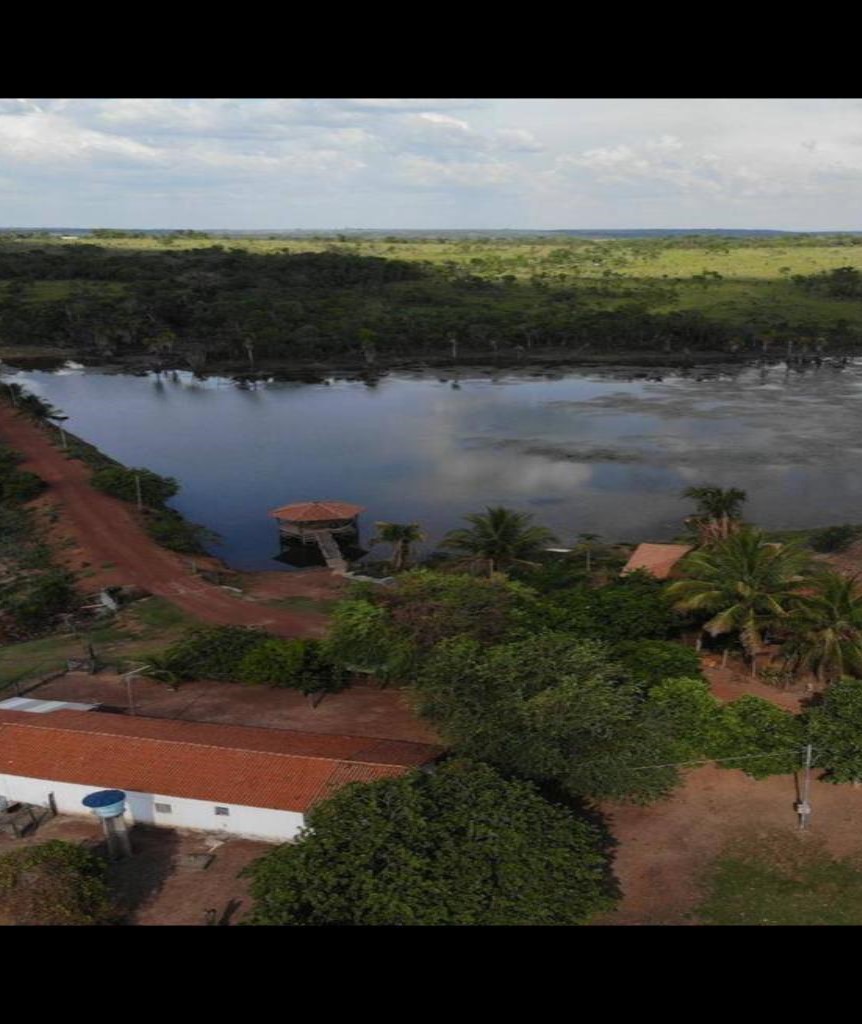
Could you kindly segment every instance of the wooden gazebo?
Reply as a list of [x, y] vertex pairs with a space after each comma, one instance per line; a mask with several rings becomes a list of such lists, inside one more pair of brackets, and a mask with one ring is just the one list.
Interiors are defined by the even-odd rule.
[[347, 567], [339, 546], [339, 542], [349, 547], [358, 543], [358, 517], [365, 508], [350, 503], [329, 501], [314, 501], [288, 505], [272, 510], [270, 514], [278, 521], [282, 546], [297, 544], [314, 544], [318, 546], [327, 564], [335, 570]]

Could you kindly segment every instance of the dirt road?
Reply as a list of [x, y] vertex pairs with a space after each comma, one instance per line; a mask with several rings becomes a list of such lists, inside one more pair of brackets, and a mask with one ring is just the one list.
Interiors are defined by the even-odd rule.
[[89, 483], [91, 470], [81, 461], [67, 457], [51, 444], [43, 430], [4, 404], [0, 408], [0, 439], [26, 458], [23, 467], [39, 475], [48, 485], [47, 500], [59, 508], [60, 517], [66, 530], [95, 566], [110, 565], [116, 581], [137, 585], [170, 601], [191, 615], [205, 622], [262, 627], [273, 633], [285, 636], [320, 636], [325, 632], [327, 617], [319, 612], [268, 607], [241, 598], [192, 574], [188, 558], [158, 546], [146, 533], [136, 519], [134, 510], [127, 504], [95, 490]]

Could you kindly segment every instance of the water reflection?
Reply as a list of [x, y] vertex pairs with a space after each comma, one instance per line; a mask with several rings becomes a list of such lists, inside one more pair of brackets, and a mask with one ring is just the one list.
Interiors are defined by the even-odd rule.
[[671, 539], [687, 509], [677, 495], [687, 486], [708, 483], [746, 488], [752, 517], [767, 525], [787, 528], [862, 520], [862, 365], [854, 361], [839, 373], [829, 365], [799, 373], [782, 366], [633, 375], [592, 372], [558, 374], [436, 375], [407, 374], [319, 383], [263, 382], [251, 387], [182, 372], [133, 376], [68, 368], [61, 374], [34, 371], [14, 376], [69, 414], [68, 427], [129, 465], [144, 465], [178, 478], [184, 487], [174, 504], [226, 538], [218, 553], [240, 568], [276, 568], [277, 534], [267, 510], [295, 500], [332, 499], [366, 505], [365, 524], [381, 520], [422, 522], [432, 545], [466, 513], [494, 503], [533, 512], [568, 544], [583, 530], [618, 539]]

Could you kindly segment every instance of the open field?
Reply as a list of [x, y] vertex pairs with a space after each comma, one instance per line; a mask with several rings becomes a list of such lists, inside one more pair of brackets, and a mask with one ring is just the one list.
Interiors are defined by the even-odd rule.
[[[794, 804], [798, 797], [796, 776], [776, 776], [757, 781], [739, 771], [707, 765], [689, 771], [684, 783], [668, 800], [644, 808], [610, 803], [602, 808], [618, 844], [613, 867], [622, 887], [622, 900], [618, 908], [599, 923], [618, 925], [671, 925], [707, 923], [695, 912], [706, 896], [704, 873], [732, 844], [743, 843], [749, 849], [778, 834], [786, 842], [814, 840], [836, 858], [854, 858], [862, 854], [859, 824], [862, 813], [862, 789], [813, 781], [811, 797], [812, 811], [810, 837], [799, 837]], [[723, 882], [723, 905], [732, 907], [735, 884]], [[759, 899], [766, 901], [772, 884], [761, 879]], [[862, 924], [862, 914], [853, 923]]]
[[[33, 264], [23, 279], [0, 267], [0, 302], [17, 302], [0, 338], [0, 357], [11, 359], [44, 341], [53, 347], [78, 352], [90, 347], [114, 356], [122, 346], [140, 352], [167, 351], [164, 331], [181, 336], [189, 309], [216, 300], [221, 311], [211, 322], [204, 317], [192, 332], [216, 359], [248, 364], [243, 341], [223, 324], [246, 322], [240, 334], [254, 341], [258, 360], [273, 363], [285, 358], [306, 362], [364, 355], [359, 335], [371, 330], [379, 356], [448, 355], [450, 333], [458, 334], [461, 361], [525, 345], [529, 349], [583, 349], [592, 332], [589, 357], [624, 348], [665, 351], [663, 329], [643, 317], [698, 314], [721, 330], [708, 338], [686, 328], [683, 344], [694, 350], [736, 351], [727, 330], [758, 335], [754, 350], [775, 331], [811, 340], [826, 332], [832, 345], [862, 329], [862, 301], [802, 288], [792, 278], [849, 267], [862, 271], [862, 237], [826, 235], [747, 238], [712, 236], [594, 239], [566, 236], [443, 238], [351, 234], [291, 237], [105, 237], [63, 241], [53, 238], [0, 238], [0, 254], [25, 253]], [[371, 275], [367, 289], [336, 276], [328, 283], [302, 269], [294, 279], [269, 270], [300, 254], [338, 256], [372, 265], [377, 259], [415, 268], [411, 273], [389, 275], [380, 287]], [[620, 314], [630, 325], [616, 345], [612, 328], [599, 336], [590, 315]], [[167, 276], [158, 291], [177, 290], [176, 297], [160, 296], [155, 304], [144, 283], [150, 271]], [[144, 258], [154, 266], [142, 272], [131, 264]], [[79, 312], [67, 316], [67, 302]]]

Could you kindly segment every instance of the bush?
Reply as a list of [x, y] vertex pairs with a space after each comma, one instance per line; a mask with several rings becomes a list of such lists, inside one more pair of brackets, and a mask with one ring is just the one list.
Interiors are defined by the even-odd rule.
[[700, 658], [694, 649], [669, 641], [644, 639], [616, 644], [613, 650], [613, 656], [628, 672], [634, 681], [645, 688], [651, 688], [668, 679], [677, 678], [702, 678]]
[[45, 482], [35, 474], [28, 471], [18, 469], [18, 465], [22, 460], [21, 456], [5, 447], [0, 446], [0, 503], [14, 505], [26, 503], [39, 495], [45, 488]]
[[824, 781], [839, 783], [862, 781], [862, 680], [845, 678], [831, 685], [818, 704], [809, 710], [806, 717], [810, 730], [810, 740], [815, 745], [817, 766], [825, 769]]
[[347, 684], [348, 674], [332, 662], [320, 641], [297, 639], [287, 640], [272, 636], [253, 647], [244, 657], [239, 667], [238, 678], [245, 683], [295, 688], [307, 693], [324, 691], [337, 692]]
[[0, 606], [12, 616], [19, 626], [28, 631], [38, 631], [51, 625], [56, 617], [74, 607], [77, 602], [77, 596], [74, 586], [74, 577], [64, 570], [54, 569], [40, 574], [17, 580], [0, 594]]
[[542, 618], [549, 627], [574, 633], [585, 638], [599, 639], [614, 644], [646, 639], [664, 639], [673, 633], [679, 622], [664, 597], [665, 584], [642, 572], [635, 572], [598, 588], [583, 586], [548, 597]]
[[118, 466], [111, 466], [95, 471], [90, 481], [93, 486], [105, 493], [129, 502], [137, 502], [137, 488], [136, 477], [140, 484], [141, 499], [143, 504], [151, 508], [160, 508], [171, 497], [178, 493], [179, 485], [175, 479], [161, 476], [147, 469]]
[[240, 667], [246, 655], [269, 636], [264, 631], [240, 626], [210, 626], [193, 628], [165, 652], [166, 663], [178, 679], [185, 680], [208, 679], [226, 681], [237, 681], [240, 677]]
[[847, 524], [823, 528], [812, 533], [809, 542], [810, 546], [817, 552], [826, 553], [846, 550], [858, 537], [860, 533], [860, 527]]
[[70, 843], [55, 840], [18, 850], [0, 857], [0, 925], [102, 925], [116, 923], [118, 915], [111, 902], [105, 879], [105, 863], [92, 853]]
[[10, 472], [4, 472], [0, 480], [0, 502], [16, 505], [25, 503], [39, 496], [46, 487], [44, 480], [35, 474], [28, 471], [14, 469]]
[[300, 639], [288, 640], [274, 637], [262, 641], [250, 649], [239, 664], [238, 677], [241, 682], [248, 684], [292, 687], [297, 685], [305, 658], [305, 641]]
[[774, 774], [787, 774], [795, 772], [802, 763], [802, 747], [804, 740], [803, 722], [800, 718], [756, 696], [746, 695], [723, 706], [718, 725], [718, 733], [710, 755], [722, 760], [722, 767], [737, 768], [756, 779], [764, 778]]
[[148, 510], [145, 523], [148, 534], [160, 545], [176, 552], [190, 555], [207, 553], [205, 545], [219, 542], [220, 538], [216, 533], [202, 526], [187, 521], [178, 513], [171, 509], [166, 508], [157, 510]]

